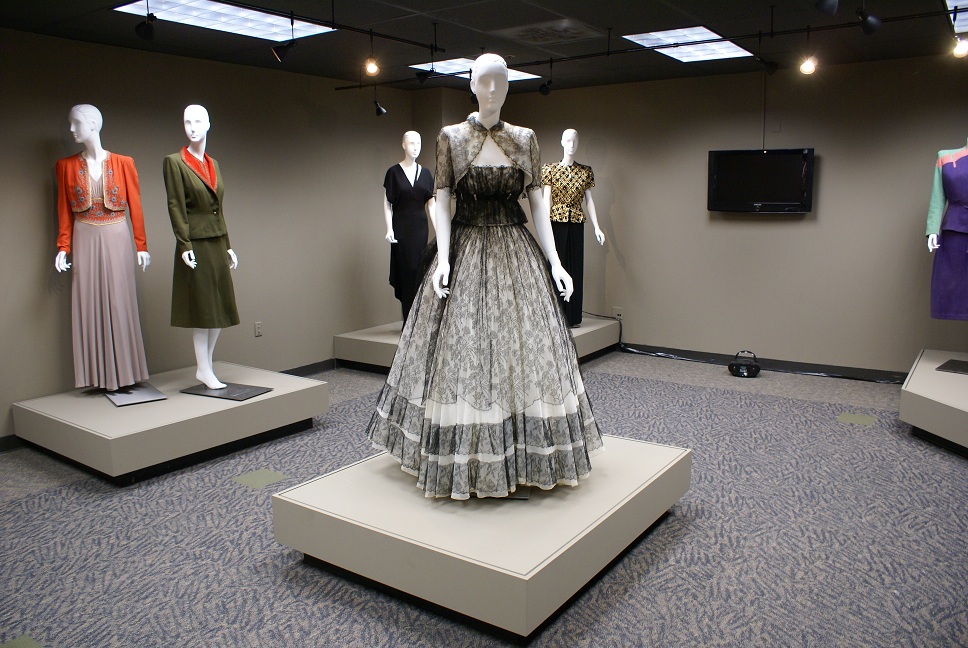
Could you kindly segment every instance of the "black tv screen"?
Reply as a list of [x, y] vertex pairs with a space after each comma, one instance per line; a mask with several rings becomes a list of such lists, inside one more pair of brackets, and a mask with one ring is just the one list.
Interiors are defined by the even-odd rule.
[[814, 148], [798, 149], [709, 151], [707, 209], [711, 211], [766, 213], [804, 213], [812, 211]]

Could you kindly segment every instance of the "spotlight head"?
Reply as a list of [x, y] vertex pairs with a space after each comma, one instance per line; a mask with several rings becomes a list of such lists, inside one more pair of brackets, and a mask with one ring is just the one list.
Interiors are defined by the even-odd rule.
[[956, 45], [953, 49], [953, 55], [957, 58], [964, 58], [968, 53], [968, 41], [958, 38]]
[[817, 66], [817, 62], [815, 58], [811, 56], [804, 60], [800, 66], [800, 70], [802, 74], [806, 75], [810, 75], [814, 73]]
[[835, 15], [838, 8], [838, 0], [818, 0], [815, 4], [815, 8], [822, 13], [831, 16]]
[[296, 45], [296, 40], [292, 40], [284, 44], [276, 45], [271, 48], [273, 54], [277, 61], [281, 63], [290, 50]]
[[153, 40], [155, 32], [154, 21], [155, 23], [156, 18], [154, 14], [149, 13], [146, 17], [145, 21], [138, 23], [135, 27], [135, 32], [138, 38], [144, 40], [149, 41]]
[[378, 100], [374, 99], [373, 103], [375, 107], [375, 115], [378, 117], [385, 115], [387, 112], [387, 110], [379, 104]]
[[860, 20], [862, 30], [865, 35], [870, 35], [874, 33], [878, 30], [882, 23], [880, 19], [863, 9], [857, 9], [857, 15]]
[[548, 79], [548, 81], [540, 85], [538, 89], [540, 94], [544, 96], [548, 96], [551, 92], [551, 87], [552, 81]]
[[756, 60], [762, 65], [765, 72], [769, 75], [773, 75], [779, 68], [779, 64], [775, 62], [765, 60], [761, 58], [757, 57]]
[[419, 83], [421, 84], [425, 83], [430, 76], [431, 72], [427, 70], [420, 70], [415, 73], [415, 75]]
[[366, 59], [364, 66], [365, 73], [369, 76], [375, 76], [379, 74], [380, 70], [379, 66], [374, 58], [370, 57], [371, 58]]

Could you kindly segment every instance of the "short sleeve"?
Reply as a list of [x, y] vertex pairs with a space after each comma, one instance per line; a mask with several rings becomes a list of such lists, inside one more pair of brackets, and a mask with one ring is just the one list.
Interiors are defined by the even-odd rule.
[[547, 164], [542, 166], [541, 173], [541, 185], [553, 185], [553, 165]]
[[525, 170], [531, 175], [531, 181], [526, 190], [540, 189], [542, 184], [542, 168], [539, 148], [536, 136], [534, 132], [529, 130], [529, 155], [530, 169]]
[[593, 188], [595, 185], [594, 173], [590, 165], [587, 169], [587, 177], [586, 190]]
[[383, 185], [387, 201], [391, 204], [395, 202], [397, 191], [396, 184], [394, 180], [393, 167], [389, 167], [386, 173]]
[[434, 189], [444, 188], [453, 190], [455, 184], [453, 162], [451, 150], [450, 139], [446, 132], [442, 129], [438, 135], [436, 149], [436, 165]]

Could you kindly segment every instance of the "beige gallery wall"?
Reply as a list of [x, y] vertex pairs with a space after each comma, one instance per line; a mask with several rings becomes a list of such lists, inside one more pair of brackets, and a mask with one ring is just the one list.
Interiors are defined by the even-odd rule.
[[[598, 183], [593, 192], [608, 242], [598, 248], [586, 227], [586, 309], [600, 312], [624, 308], [626, 342], [718, 353], [750, 348], [765, 358], [906, 371], [919, 347], [968, 349], [968, 324], [931, 321], [927, 314], [930, 257], [924, 248], [924, 217], [936, 149], [960, 146], [968, 133], [966, 68], [961, 62], [935, 57], [821, 69], [811, 80], [786, 70], [766, 79], [767, 147], [816, 147], [818, 157], [814, 213], [800, 219], [726, 217], [705, 212], [707, 150], [760, 147], [763, 122], [763, 75], [721, 76], [510, 96], [505, 112], [508, 121], [536, 128], [546, 163], [560, 159], [560, 130], [574, 126], [582, 136], [578, 159], [594, 166]], [[168, 325], [173, 242], [165, 206], [161, 159], [184, 145], [181, 110], [194, 101], [207, 106], [213, 118], [208, 150], [220, 163], [225, 177], [227, 222], [241, 264], [235, 275], [242, 325], [223, 331], [216, 357], [279, 371], [331, 359], [333, 334], [393, 321], [400, 311], [388, 284], [380, 189], [386, 168], [401, 157], [400, 136], [413, 127], [424, 135], [422, 163], [432, 168], [436, 130], [473, 110], [465, 91], [431, 89], [408, 93], [381, 87], [378, 97], [390, 114], [374, 118], [371, 92], [333, 91], [338, 82], [273, 70], [229, 65], [0, 30], [1, 127], [9, 147], [0, 169], [6, 199], [0, 205], [1, 322], [5, 338], [0, 353], [0, 436], [13, 434], [9, 403], [72, 389], [69, 274], [55, 273], [54, 160], [78, 151], [67, 130], [66, 113], [74, 103], [92, 102], [104, 112], [104, 147], [135, 157], [141, 178], [152, 267], [137, 279], [149, 367], [154, 373], [192, 364], [190, 333]], [[262, 321], [265, 335], [255, 339], [253, 322]]]
[[[581, 137], [577, 160], [593, 165], [597, 184], [592, 194], [608, 241], [604, 250], [595, 245], [586, 226], [586, 310], [610, 313], [614, 305], [624, 309], [624, 339], [631, 343], [723, 354], [750, 348], [762, 358], [907, 372], [920, 348], [968, 350], [968, 323], [929, 319], [930, 257], [924, 241], [925, 216], [938, 149], [964, 147], [968, 133], [968, 64], [949, 55], [822, 68], [811, 78], [789, 69], [775, 73], [718, 76], [551, 92], [551, 96], [511, 95], [503, 116], [536, 129], [545, 163], [560, 157], [560, 133], [565, 128], [577, 128]], [[708, 150], [762, 148], [768, 148], [814, 147], [817, 155], [813, 213], [800, 217], [711, 213], [706, 210]]]

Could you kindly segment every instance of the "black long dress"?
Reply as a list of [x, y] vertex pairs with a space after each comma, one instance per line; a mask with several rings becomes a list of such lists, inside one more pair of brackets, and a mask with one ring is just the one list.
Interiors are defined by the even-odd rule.
[[430, 172], [418, 165], [416, 180], [412, 186], [400, 164], [395, 164], [387, 170], [384, 183], [387, 200], [392, 207], [392, 227], [398, 243], [391, 244], [389, 282], [394, 288], [395, 297], [401, 301], [403, 320], [407, 319], [416, 295], [422, 276], [422, 256], [428, 242], [428, 227], [425, 206], [434, 193], [433, 180]]

